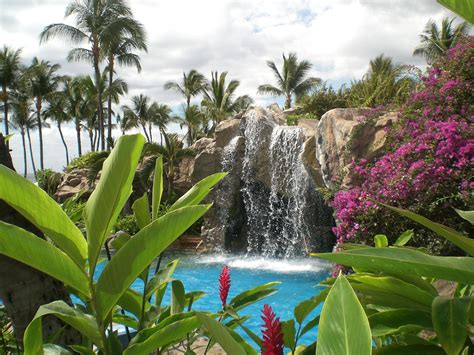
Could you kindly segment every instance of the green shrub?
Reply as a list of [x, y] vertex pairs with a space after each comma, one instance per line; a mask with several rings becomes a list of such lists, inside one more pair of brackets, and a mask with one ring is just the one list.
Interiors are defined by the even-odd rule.
[[66, 171], [71, 171], [75, 169], [89, 169], [99, 160], [103, 158], [107, 158], [108, 152], [89, 152], [79, 157], [77, 157], [71, 160], [70, 164], [66, 167]]
[[37, 182], [39, 187], [48, 193], [48, 195], [53, 196], [56, 192], [61, 182], [62, 174], [54, 171], [50, 169], [41, 170], [37, 171]]
[[131, 215], [121, 216], [119, 217], [115, 226], [114, 229], [115, 232], [122, 231], [128, 233], [129, 235], [133, 235], [137, 233], [139, 230], [135, 216], [133, 214]]

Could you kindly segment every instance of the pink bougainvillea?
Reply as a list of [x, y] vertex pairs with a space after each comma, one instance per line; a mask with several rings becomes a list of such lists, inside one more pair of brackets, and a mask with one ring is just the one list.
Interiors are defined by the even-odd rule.
[[347, 191], [341, 191], [336, 194], [332, 204], [339, 224], [333, 229], [340, 244], [351, 240], [370, 241], [373, 235], [384, 232], [388, 235], [401, 232], [395, 228], [390, 229], [394, 216], [390, 217], [390, 212], [376, 205], [373, 200], [410, 209], [428, 216], [433, 216], [440, 222], [456, 227], [459, 221], [451, 206], [462, 208], [472, 207], [473, 198], [474, 128], [474, 37], [469, 37], [454, 48], [430, 70], [423, 80], [423, 88], [411, 95], [400, 111], [399, 122], [388, 134], [389, 147], [387, 153], [374, 162], [369, 163], [365, 161], [353, 162], [353, 171], [361, 177], [362, 184]]

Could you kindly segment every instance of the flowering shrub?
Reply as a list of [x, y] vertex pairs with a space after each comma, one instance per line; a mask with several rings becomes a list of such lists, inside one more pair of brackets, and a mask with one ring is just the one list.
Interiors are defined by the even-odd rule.
[[[340, 244], [355, 240], [365, 242], [371, 240], [375, 233], [383, 233], [393, 239], [406, 229], [413, 227], [410, 222], [400, 223], [397, 216], [377, 206], [374, 200], [420, 212], [427, 216], [449, 226], [466, 229], [470, 228], [455, 213], [451, 207], [468, 209], [472, 206], [474, 186], [473, 178], [474, 146], [474, 106], [473, 84], [474, 80], [474, 37], [468, 37], [448, 52], [446, 56], [432, 67], [424, 79], [422, 89], [412, 94], [400, 111], [398, 123], [388, 133], [388, 152], [375, 162], [362, 161], [353, 163], [354, 172], [361, 178], [362, 184], [349, 190], [336, 193], [333, 204], [339, 224], [334, 230]], [[412, 242], [416, 245], [425, 246], [438, 253], [456, 253], [450, 244], [419, 230]]]
[[261, 314], [263, 314], [261, 317], [264, 323], [262, 330], [263, 337], [262, 348], [262, 355], [283, 355], [283, 339], [282, 326], [279, 318], [277, 318], [271, 307], [267, 304], [265, 304]]
[[224, 266], [220, 274], [219, 279], [219, 293], [223, 308], [225, 306], [231, 284], [230, 271], [229, 267], [225, 266]]

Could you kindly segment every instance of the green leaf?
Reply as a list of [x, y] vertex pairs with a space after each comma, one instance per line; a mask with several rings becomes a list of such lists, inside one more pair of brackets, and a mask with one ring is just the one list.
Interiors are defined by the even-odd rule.
[[375, 247], [378, 248], [388, 247], [388, 240], [386, 236], [384, 235], [378, 234], [380, 235], [376, 235], [374, 238]]
[[180, 340], [188, 334], [194, 331], [199, 326], [199, 322], [196, 316], [192, 313], [182, 313], [174, 316], [170, 321], [161, 323], [156, 327], [147, 329], [139, 333], [136, 338], [124, 352], [124, 355], [147, 354], [151, 353], [163, 346]]
[[112, 245], [115, 249], [117, 251], [130, 240], [131, 236], [127, 233], [123, 232], [122, 233], [118, 233], [114, 239], [111, 242]]
[[389, 345], [378, 349], [374, 349], [373, 355], [421, 355], [419, 354], [428, 355], [446, 355], [444, 351], [441, 348], [434, 345], [424, 345], [420, 344], [408, 345], [400, 345], [397, 344], [393, 345]]
[[122, 247], [105, 267], [96, 285], [96, 311], [101, 319], [105, 319], [108, 314], [116, 302], [132, 283], [152, 261], [209, 209], [211, 205], [197, 205], [183, 208], [170, 212], [154, 221], [141, 230]]
[[170, 207], [169, 212], [179, 208], [198, 204], [207, 196], [213, 187], [225, 177], [228, 173], [216, 173], [205, 178], [200, 181], [196, 184], [189, 190]]
[[469, 312], [470, 312], [471, 300], [470, 298], [459, 298], [451, 299], [444, 297], [436, 297], [432, 305], [432, 317], [434, 328], [438, 338], [438, 340], [447, 354], [459, 354], [463, 348], [468, 334]]
[[462, 17], [470, 23], [474, 25], [474, 3], [470, 0], [437, 0], [439, 3], [452, 11]]
[[467, 257], [444, 257], [432, 256], [412, 249], [391, 247], [389, 248], [372, 248], [358, 249], [334, 253], [322, 253], [313, 255], [339, 264], [381, 272], [393, 273], [394, 274], [404, 273], [459, 282], [469, 284], [474, 284], [474, 259]]
[[19, 227], [6, 223], [0, 221], [0, 253], [30, 266], [49, 275], [54, 278], [63, 282], [78, 292], [86, 296], [90, 297], [89, 282], [88, 277], [82, 269], [65, 253], [43, 239]]
[[292, 318], [290, 320], [282, 322], [281, 322], [283, 337], [283, 341], [284, 345], [290, 349], [294, 349], [295, 347], [295, 335], [296, 333], [295, 322]]
[[72, 353], [68, 350], [58, 345], [54, 344], [45, 344], [43, 348], [45, 354], [48, 355], [72, 355]]
[[134, 318], [125, 314], [115, 313], [113, 315], [113, 322], [119, 324], [126, 326], [133, 329], [138, 329], [139, 327], [138, 321]]
[[163, 283], [171, 281], [172, 274], [173, 274], [175, 269], [178, 264], [179, 260], [177, 259], [171, 262], [164, 267], [159, 270], [149, 281], [146, 286], [145, 293], [145, 297], [146, 299], [150, 298], [160, 285], [164, 284]]
[[93, 275], [99, 254], [106, 238], [109, 234], [119, 214], [132, 191], [132, 182], [144, 142], [143, 136], [139, 135], [121, 136], [116, 145], [106, 160], [103, 165], [101, 177], [96, 187], [88, 200], [84, 209], [83, 216], [87, 231], [88, 251], [90, 271]]
[[184, 286], [182, 282], [178, 280], [173, 280], [171, 285], [172, 289], [171, 296], [171, 314], [181, 313], [183, 310], [185, 306], [185, 290]]
[[301, 324], [305, 319], [308, 315], [310, 313], [316, 308], [318, 304], [314, 300], [310, 299], [311, 300], [306, 300], [297, 305], [294, 309], [294, 315], [297, 322]]
[[43, 343], [42, 326], [41, 317], [48, 315], [53, 315], [70, 325], [92, 341], [96, 346], [102, 347], [102, 340], [94, 317], [84, 313], [77, 309], [71, 307], [62, 301], [55, 301], [49, 304], [41, 306], [28, 326], [24, 335], [24, 342], [25, 354], [42, 354]]
[[152, 203], [152, 220], [155, 220], [158, 216], [161, 201], [163, 190], [163, 163], [162, 156], [158, 156], [155, 163], [154, 178], [153, 182]]
[[411, 240], [414, 235], [414, 231], [411, 229], [409, 230], [407, 230], [401, 234], [394, 244], [396, 246], [403, 246]]
[[95, 355], [95, 352], [89, 348], [84, 346], [78, 345], [70, 345], [69, 347], [77, 353], [78, 353], [81, 355]]
[[139, 229], [142, 229], [150, 223], [150, 215], [148, 197], [146, 191], [143, 196], [134, 201], [132, 208]]
[[15, 134], [9, 134], [4, 137], [4, 142], [8, 142], [14, 135]]
[[221, 346], [226, 353], [234, 355], [245, 355], [247, 354], [243, 347], [234, 339], [227, 328], [212, 318], [205, 314], [201, 313], [195, 313], [201, 323], [209, 332], [212, 336]]
[[142, 298], [141, 294], [134, 290], [129, 288], [121, 296], [118, 301], [119, 306], [125, 310], [133, 314], [138, 318], [141, 316]]
[[386, 205], [383, 205], [388, 208], [418, 223], [422, 225], [451, 242], [463, 250], [470, 255], [474, 257], [474, 240], [467, 237], [448, 227], [438, 223], [433, 222], [426, 218], [413, 212], [406, 210]]
[[455, 210], [458, 214], [460, 216], [464, 219], [468, 221], [469, 223], [474, 225], [474, 211], [466, 211], [455, 209]]
[[330, 290], [323, 307], [320, 320], [316, 353], [317, 355], [330, 354], [336, 354], [340, 355], [347, 354], [370, 355], [372, 350], [370, 326], [364, 311], [349, 283], [341, 274]]
[[424, 329], [432, 329], [431, 313], [418, 310], [408, 309], [395, 309], [397, 310], [392, 310], [376, 313], [368, 318], [372, 329], [372, 336], [384, 336], [397, 333], [417, 331], [417, 332]]
[[84, 268], [87, 255], [87, 244], [85, 239], [81, 232], [71, 220], [67, 216], [63, 210], [47, 193], [28, 180], [23, 178], [15, 172], [0, 164], [0, 199], [3, 200], [20, 213], [40, 230], [58, 246], [62, 250], [76, 262], [79, 267]]
[[309, 321], [307, 323], [302, 329], [300, 334], [300, 338], [301, 337], [309, 331], [318, 325], [320, 320], [320, 315], [318, 315]]
[[269, 283], [263, 284], [255, 287], [249, 290], [242, 292], [233, 298], [228, 304], [236, 311], [246, 307], [278, 291], [275, 289], [271, 288], [276, 285], [280, 284], [280, 282], [271, 282]]

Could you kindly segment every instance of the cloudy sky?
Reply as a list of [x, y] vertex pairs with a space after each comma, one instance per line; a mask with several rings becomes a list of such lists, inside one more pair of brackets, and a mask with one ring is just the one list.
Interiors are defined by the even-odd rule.
[[[419, 35], [429, 18], [437, 20], [446, 15], [453, 16], [433, 0], [234, 0], [128, 0], [136, 18], [144, 24], [148, 35], [148, 54], [141, 54], [143, 70], [139, 75], [134, 69], [118, 68], [118, 74], [129, 83], [129, 96], [122, 102], [127, 103], [128, 97], [142, 93], [161, 103], [166, 103], [179, 112], [181, 98], [175, 94], [163, 90], [163, 84], [169, 80], [179, 80], [183, 72], [193, 68], [209, 76], [212, 70], [229, 71], [228, 77], [240, 80], [239, 94], [250, 94], [261, 106], [274, 102], [275, 98], [257, 95], [256, 88], [260, 84], [273, 82], [272, 74], [265, 65], [266, 60], [275, 60], [279, 66], [282, 52], [296, 51], [299, 57], [314, 63], [312, 75], [320, 77], [336, 87], [362, 76], [367, 69], [369, 60], [381, 53], [392, 56], [396, 62], [424, 66], [423, 59], [411, 57], [413, 49], [417, 44]], [[72, 19], [64, 19], [64, 10], [70, 0], [0, 0], [0, 45], [5, 44], [14, 48], [23, 48], [23, 61], [28, 65], [34, 56], [61, 64], [63, 73], [70, 75], [92, 73], [90, 66], [83, 63], [68, 63], [65, 59], [71, 47], [67, 41], [55, 39], [45, 44], [39, 45], [39, 34], [46, 25], [59, 22], [71, 23]], [[64, 152], [56, 129], [52, 128], [45, 131], [46, 166], [59, 170], [65, 165]], [[23, 169], [21, 139], [17, 134], [12, 140], [14, 162], [19, 172]], [[76, 155], [73, 127], [65, 127], [65, 133], [72, 155]]]

